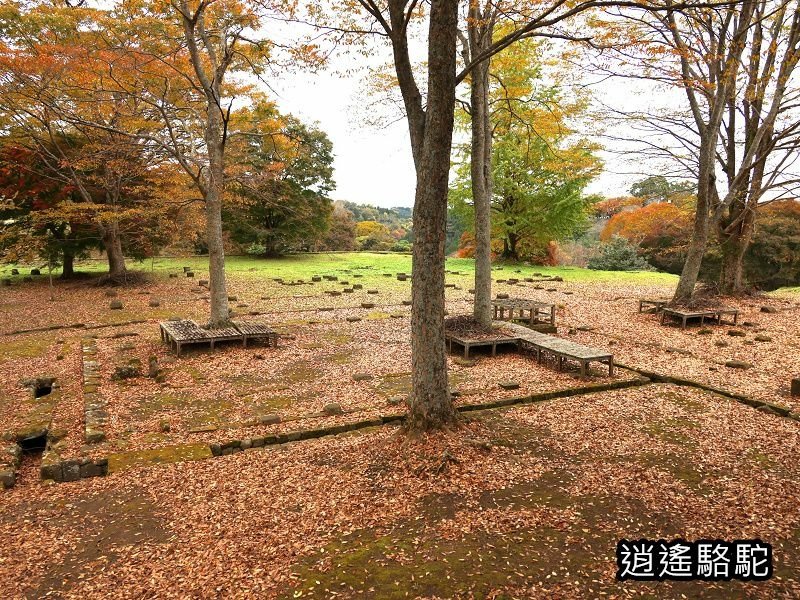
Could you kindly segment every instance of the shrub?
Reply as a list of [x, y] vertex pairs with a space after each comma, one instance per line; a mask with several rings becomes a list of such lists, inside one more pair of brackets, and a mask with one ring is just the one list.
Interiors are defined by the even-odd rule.
[[651, 270], [651, 268], [644, 259], [638, 255], [636, 247], [629, 242], [624, 238], [617, 236], [601, 245], [598, 253], [588, 261], [587, 268], [595, 270], [620, 271], [630, 271]]

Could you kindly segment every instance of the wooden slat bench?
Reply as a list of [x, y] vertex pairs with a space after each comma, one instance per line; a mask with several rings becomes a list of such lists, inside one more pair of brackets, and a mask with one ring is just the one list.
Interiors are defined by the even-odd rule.
[[[542, 322], [554, 325], [555, 319], [555, 305], [553, 304], [521, 299], [494, 299], [492, 303], [494, 314], [494, 319], [505, 320], [512, 320], [517, 319], [529, 322], [531, 324]], [[514, 317], [517, 312], [518, 316]], [[524, 315], [527, 311], [528, 315]]]
[[268, 345], [277, 346], [277, 333], [267, 326], [259, 323], [237, 322], [227, 327], [211, 329], [205, 329], [192, 320], [181, 320], [177, 321], [168, 321], [160, 323], [161, 340], [175, 348], [176, 355], [180, 355], [183, 346], [194, 344], [209, 344], [212, 350], [217, 342], [236, 341], [242, 341], [243, 345], [247, 345], [248, 340], [266, 339]]
[[590, 362], [599, 362], [607, 365], [609, 376], [613, 376], [614, 368], [613, 355], [606, 351], [586, 346], [567, 340], [535, 332], [520, 334], [519, 345], [520, 349], [537, 352], [537, 361], [541, 362], [544, 353], [549, 353], [558, 359], [558, 369], [562, 371], [564, 360], [573, 360], [579, 362], [581, 375], [585, 376]]
[[246, 348], [248, 340], [266, 340], [268, 346], [278, 347], [278, 334], [265, 324], [239, 321], [234, 321], [235, 327], [241, 332], [243, 340], [243, 344]]
[[639, 299], [639, 305], [638, 312], [640, 313], [649, 308], [653, 312], [657, 313], [661, 311], [665, 305], [669, 303], [669, 299]]
[[733, 316], [732, 324], [737, 324], [738, 320], [738, 310], [726, 308], [701, 310], [686, 310], [662, 307], [660, 322], [663, 326], [667, 318], [670, 318], [681, 321], [681, 329], [685, 329], [687, 324], [687, 320], [699, 318], [701, 327], [707, 319], [713, 320], [722, 325], [722, 316]]
[[490, 347], [492, 356], [496, 355], [497, 345], [516, 345], [518, 342], [518, 338], [514, 337], [499, 336], [495, 338], [485, 339], [475, 339], [463, 338], [452, 335], [446, 335], [446, 341], [448, 345], [448, 350], [452, 352], [453, 343], [463, 347], [463, 355], [465, 359], [469, 358], [469, 353], [471, 348], [480, 347]]

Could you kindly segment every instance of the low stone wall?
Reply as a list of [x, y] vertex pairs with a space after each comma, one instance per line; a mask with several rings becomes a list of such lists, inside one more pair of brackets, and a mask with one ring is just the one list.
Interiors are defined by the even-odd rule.
[[0, 447], [0, 489], [7, 489], [13, 487], [16, 481], [16, 473], [21, 461], [22, 451], [21, 447], [15, 443], [6, 443], [8, 444]]
[[40, 471], [41, 480], [51, 480], [57, 482], [69, 482], [91, 477], [104, 476], [108, 471], [108, 458], [91, 459], [85, 458], [63, 460], [55, 450], [49, 449], [43, 453]]
[[97, 361], [97, 347], [95, 338], [84, 338], [82, 342], [82, 362], [85, 432], [85, 441], [90, 444], [101, 442], [106, 438], [104, 430], [108, 420], [108, 413], [106, 409], [106, 402], [99, 390], [100, 384], [99, 365]]

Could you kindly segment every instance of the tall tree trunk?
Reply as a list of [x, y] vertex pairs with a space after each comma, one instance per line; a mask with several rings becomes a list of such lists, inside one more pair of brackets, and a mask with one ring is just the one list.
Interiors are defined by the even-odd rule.
[[722, 294], [729, 295], [740, 295], [745, 292], [744, 265], [744, 258], [753, 236], [758, 207], [758, 200], [762, 184], [763, 168], [763, 163], [755, 166], [754, 176], [750, 183], [750, 194], [744, 193], [731, 203], [726, 218], [721, 219], [717, 227], [717, 234], [722, 254], [722, 259], [719, 277], [719, 289]]
[[[492, 134], [490, 120], [489, 95], [489, 80], [490, 60], [475, 65], [471, 73], [471, 161], [471, 181], [474, 211], [475, 253], [475, 289], [473, 315], [477, 322], [487, 327], [491, 325], [492, 318], [491, 295], [491, 208], [492, 186], [491, 159]], [[470, 13], [468, 37], [471, 56], [475, 56], [482, 52], [491, 44], [493, 27], [480, 12], [479, 2], [470, 3]]]
[[68, 250], [64, 250], [62, 257], [62, 273], [61, 278], [66, 279], [70, 278], [74, 276], [74, 254]]
[[[455, 104], [455, 82], [458, 0], [433, 0], [430, 8], [427, 106], [421, 147], [415, 151], [417, 181], [414, 212], [414, 227], [411, 337], [412, 341], [412, 389], [407, 426], [411, 431], [422, 431], [444, 427], [456, 421], [456, 411], [449, 391], [444, 337], [445, 283], [444, 271], [448, 184]], [[420, 125], [409, 115], [412, 144]]]
[[222, 118], [217, 107], [210, 105], [206, 137], [206, 141], [209, 152], [210, 171], [205, 196], [206, 228], [206, 238], [209, 254], [209, 276], [210, 318], [208, 326], [212, 328], [227, 325], [230, 321], [230, 313], [226, 283], [222, 220], [222, 206], [224, 190], [224, 147], [222, 129]]
[[697, 198], [692, 235], [689, 245], [685, 262], [671, 304], [686, 304], [692, 301], [700, 270], [707, 246], [711, 224], [711, 215], [712, 199], [716, 197], [715, 155], [716, 137], [721, 118], [721, 108], [717, 112], [709, 122], [713, 123], [701, 133], [702, 137], [698, 157], [699, 169]]
[[505, 238], [503, 240], [504, 245], [503, 256], [502, 254], [503, 259], [511, 261], [518, 261], [519, 259], [517, 248], [519, 237], [513, 233], [507, 233]]
[[109, 274], [112, 278], [123, 277], [127, 271], [119, 233], [119, 227], [116, 222], [112, 222], [103, 229], [102, 239], [107, 256], [109, 268]]
[[742, 236], [741, 231], [729, 237], [727, 241], [721, 245], [722, 255], [722, 260], [719, 281], [719, 289], [722, 294], [729, 295], [738, 295], [743, 294], [745, 290], [745, 286], [743, 262], [744, 256], [749, 245], [749, 240]]

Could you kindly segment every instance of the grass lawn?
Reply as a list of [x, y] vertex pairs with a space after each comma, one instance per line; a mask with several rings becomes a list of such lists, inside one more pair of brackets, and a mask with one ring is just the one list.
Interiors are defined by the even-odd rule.
[[[411, 273], [411, 256], [406, 254], [364, 253], [343, 253], [302, 254], [270, 259], [247, 256], [227, 256], [226, 261], [226, 272], [246, 277], [282, 277], [288, 279], [307, 279], [313, 276], [349, 270], [364, 270], [367, 276], [372, 269], [393, 273]], [[561, 276], [575, 281], [596, 282], [612, 281], [643, 285], [674, 284], [678, 276], [656, 272], [625, 272], [597, 271], [576, 267], [552, 267], [518, 264], [497, 264], [494, 268], [500, 272], [514, 273], [518, 278], [531, 277], [535, 273], [551, 276]], [[199, 273], [206, 273], [208, 264], [207, 258], [202, 256], [148, 259], [140, 262], [129, 260], [128, 265], [131, 269], [162, 274], [182, 270], [183, 265], [191, 267]], [[108, 266], [103, 259], [76, 261], [76, 271], [102, 274]], [[0, 270], [0, 277], [20, 279], [29, 273], [31, 265], [5, 265]], [[470, 259], [447, 258], [446, 269], [472, 274], [475, 262]], [[11, 268], [18, 268], [21, 275], [11, 276]]]

